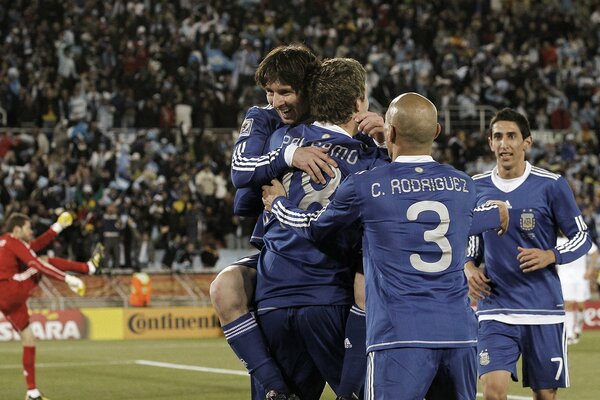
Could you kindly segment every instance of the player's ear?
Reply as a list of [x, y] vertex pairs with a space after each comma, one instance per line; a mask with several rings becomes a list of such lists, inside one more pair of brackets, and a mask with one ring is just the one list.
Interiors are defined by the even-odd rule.
[[396, 140], [396, 127], [390, 124], [387, 130], [387, 134], [388, 138], [387, 138], [389, 143], [394, 144]]
[[533, 141], [533, 140], [532, 136], [528, 136], [528, 137], [524, 139], [524, 147], [525, 151], [527, 151], [531, 148]]
[[436, 132], [433, 139], [435, 140], [438, 137], [441, 132], [441, 126], [438, 122], [436, 128]]
[[362, 100], [359, 98], [358, 97], [355, 101], [355, 104], [354, 113], [359, 113], [361, 110]]

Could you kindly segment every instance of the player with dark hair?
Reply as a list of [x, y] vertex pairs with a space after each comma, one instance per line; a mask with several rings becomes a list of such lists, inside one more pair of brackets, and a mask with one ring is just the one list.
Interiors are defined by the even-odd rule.
[[[259, 320], [274, 356], [284, 372], [292, 380], [293, 390], [303, 399], [319, 399], [326, 380], [338, 396], [349, 397], [362, 388], [365, 370], [360, 368], [365, 357], [362, 351], [362, 361], [357, 368], [358, 377], [345, 389], [340, 385], [345, 355], [345, 330], [350, 308], [354, 301], [353, 285], [356, 260], [360, 258], [354, 250], [360, 247], [360, 234], [355, 230], [340, 233], [335, 239], [316, 244], [306, 241], [283, 227], [266, 213], [264, 244], [259, 260], [256, 297]], [[366, 71], [355, 59], [332, 59], [324, 62], [315, 75], [310, 90], [310, 114], [317, 122], [276, 131], [273, 135], [276, 144], [282, 136], [285, 152], [297, 145], [324, 148], [337, 164], [334, 176], [324, 184], [315, 184], [304, 171], [289, 171], [282, 179], [295, 203], [310, 207], [322, 208], [345, 176], [356, 172], [386, 164], [389, 160], [385, 152], [374, 146], [370, 147], [354, 137], [360, 132], [356, 116], [367, 111], [369, 102], [366, 93]], [[359, 348], [364, 345], [364, 339], [353, 344]], [[331, 81], [336, 83], [335, 89], [330, 86]]]
[[475, 209], [476, 195], [472, 179], [450, 166], [435, 162], [431, 157], [433, 141], [440, 131], [435, 107], [429, 100], [415, 93], [406, 93], [392, 101], [386, 115], [386, 142], [394, 162], [371, 170], [348, 176], [338, 189], [330, 204], [322, 209], [305, 211], [292, 197], [277, 180], [262, 189], [265, 206], [281, 223], [304, 238], [317, 242], [337, 237], [339, 231], [358, 224], [363, 226], [362, 247], [367, 299], [367, 344], [368, 360], [365, 399], [440, 399], [445, 398], [474, 399], [476, 392], [476, 368], [475, 364], [476, 320], [467, 298], [468, 290], [463, 274], [463, 266], [468, 236], [474, 215], [479, 213], [475, 231], [507, 226], [507, 210], [503, 208], [504, 219], [499, 219], [495, 204]]
[[[555, 264], [565, 264], [584, 256], [591, 247], [591, 240], [585, 223], [567, 181], [559, 175], [531, 165], [526, 159], [526, 155], [533, 142], [527, 119], [515, 110], [506, 108], [497, 113], [490, 122], [488, 141], [497, 163], [493, 170], [473, 177], [477, 191], [479, 205], [491, 198], [507, 201], [510, 211], [510, 227], [507, 234], [501, 237], [485, 233], [470, 239], [465, 273], [468, 279], [471, 296], [478, 299], [477, 312], [479, 321], [478, 342], [479, 375], [483, 384], [484, 399], [506, 398], [510, 379], [517, 380], [516, 362], [522, 356], [523, 386], [532, 388], [535, 399], [556, 399], [558, 387], [569, 387], [564, 321], [565, 315], [560, 283]], [[557, 246], [557, 233], [560, 228], [569, 241]], [[482, 260], [486, 269], [476, 267]]]
[[[308, 117], [308, 92], [305, 86], [320, 63], [315, 54], [303, 45], [294, 44], [275, 48], [262, 60], [255, 74], [255, 80], [266, 91], [268, 107], [253, 107], [249, 109], [242, 124], [239, 137], [235, 145], [232, 158], [232, 181], [238, 189], [235, 196], [234, 211], [238, 216], [259, 216], [263, 208], [260, 199], [260, 184], [258, 174], [263, 173], [275, 177], [290, 167], [286, 164], [276, 168], [269, 163], [278, 153], [268, 154], [272, 132], [283, 126], [296, 124]], [[257, 400], [265, 397], [264, 390], [267, 399], [286, 399], [290, 390], [278, 366], [271, 356], [262, 334], [251, 311], [256, 279], [257, 253], [242, 259], [221, 271], [211, 284], [210, 291], [211, 299], [216, 312], [220, 319], [227, 341], [253, 377], [253, 398]], [[334, 163], [322, 149], [307, 148], [293, 154], [293, 167], [303, 168], [316, 181], [326, 182], [321, 170], [333, 174], [327, 163]], [[259, 218], [250, 242], [258, 249], [262, 249], [262, 219]]]
[[29, 323], [29, 311], [27, 305], [27, 301], [43, 275], [65, 282], [71, 290], [81, 296], [85, 295], [85, 285], [81, 279], [75, 276], [63, 273], [68, 270], [82, 274], [92, 274], [99, 268], [103, 253], [102, 246], [97, 246], [93, 253], [92, 258], [87, 263], [77, 262], [55, 257], [38, 257], [35, 252], [44, 248], [65, 228], [72, 224], [73, 217], [66, 211], [60, 215], [57, 221], [43, 234], [34, 240], [29, 217], [20, 213], [13, 213], [7, 219], [4, 225], [5, 232], [0, 238], [0, 310], [6, 318], [19, 333], [23, 347], [23, 368], [28, 391], [25, 400], [45, 400], [37, 388], [35, 378], [35, 339]]

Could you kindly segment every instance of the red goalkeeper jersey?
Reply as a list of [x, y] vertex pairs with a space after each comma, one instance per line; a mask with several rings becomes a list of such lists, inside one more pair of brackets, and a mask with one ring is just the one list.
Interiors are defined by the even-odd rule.
[[35, 252], [45, 248], [58, 234], [49, 228], [45, 233], [28, 243], [14, 237], [10, 234], [5, 234], [0, 237], [0, 280], [10, 280], [23, 281], [33, 276], [39, 272], [64, 282], [65, 278], [65, 273], [49, 264], [44, 262], [39, 259]]

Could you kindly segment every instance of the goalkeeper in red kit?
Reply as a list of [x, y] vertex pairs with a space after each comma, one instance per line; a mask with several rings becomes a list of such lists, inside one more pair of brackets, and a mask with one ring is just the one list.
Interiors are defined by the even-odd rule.
[[36, 252], [44, 248], [52, 242], [62, 230], [72, 224], [73, 218], [68, 212], [64, 212], [58, 217], [57, 221], [42, 235], [34, 239], [29, 217], [20, 213], [13, 213], [6, 220], [4, 226], [4, 233], [0, 237], [0, 310], [6, 318], [19, 333], [23, 347], [23, 366], [27, 389], [26, 400], [47, 400], [37, 389], [35, 381], [35, 345], [34, 336], [29, 323], [29, 311], [26, 303], [32, 292], [37, 286], [43, 275], [65, 282], [71, 290], [81, 296], [85, 294], [85, 284], [81, 279], [63, 271], [70, 271], [82, 274], [94, 274], [99, 267], [103, 254], [103, 249], [101, 245], [97, 246], [88, 262], [78, 262], [60, 258], [37, 256]]

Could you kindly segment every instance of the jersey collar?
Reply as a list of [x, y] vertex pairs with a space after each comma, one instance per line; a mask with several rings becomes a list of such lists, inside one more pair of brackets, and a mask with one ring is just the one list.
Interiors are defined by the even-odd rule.
[[429, 155], [417, 155], [413, 156], [398, 156], [394, 161], [394, 162], [407, 163], [418, 163], [431, 162], [435, 162], [435, 160]]
[[315, 121], [312, 125], [325, 129], [337, 132], [345, 135], [349, 137], [353, 137], [350, 134], [338, 125], [323, 122]]
[[532, 166], [527, 160], [526, 163], [526, 167], [523, 175], [519, 177], [510, 179], [505, 179], [501, 178], [498, 174], [498, 167], [496, 166], [492, 171], [491, 178], [494, 185], [500, 190], [506, 193], [510, 192], [518, 188], [527, 178], [530, 174]]

